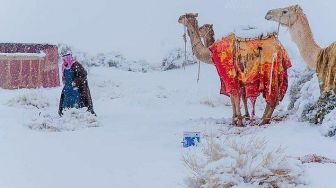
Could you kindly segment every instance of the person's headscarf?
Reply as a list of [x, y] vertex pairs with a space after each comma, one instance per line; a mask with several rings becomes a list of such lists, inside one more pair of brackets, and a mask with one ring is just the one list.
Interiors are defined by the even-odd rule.
[[63, 61], [62, 67], [62, 71], [63, 73], [66, 68], [67, 70], [70, 69], [75, 62], [75, 60], [72, 55], [73, 54], [67, 54], [62, 57]]

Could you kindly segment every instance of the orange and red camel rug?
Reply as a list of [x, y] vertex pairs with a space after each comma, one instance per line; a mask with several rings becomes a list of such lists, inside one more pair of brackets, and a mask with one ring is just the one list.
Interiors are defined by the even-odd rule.
[[264, 37], [263, 36], [256, 38], [249, 39], [237, 37], [234, 33], [220, 40], [215, 42], [210, 48], [212, 54], [212, 58], [214, 62], [221, 80], [221, 89], [220, 93], [226, 95], [241, 95], [244, 89], [247, 97], [248, 98], [255, 101], [258, 96], [262, 93], [267, 103], [273, 107], [277, 105], [277, 102], [282, 100], [288, 88], [288, 76], [287, 71], [292, 65], [287, 52], [281, 44], [275, 34], [271, 34]]

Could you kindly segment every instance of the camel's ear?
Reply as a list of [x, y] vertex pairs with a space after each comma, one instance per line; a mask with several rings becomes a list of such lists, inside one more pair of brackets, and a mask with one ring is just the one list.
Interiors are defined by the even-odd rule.
[[198, 13], [195, 13], [194, 16], [197, 17], [198, 17]]
[[210, 24], [210, 27], [213, 28], [213, 24]]

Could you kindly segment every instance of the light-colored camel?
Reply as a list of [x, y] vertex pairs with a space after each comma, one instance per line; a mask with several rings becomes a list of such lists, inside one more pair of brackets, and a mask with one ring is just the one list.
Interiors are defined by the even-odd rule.
[[318, 46], [313, 37], [312, 31], [309, 25], [308, 20], [302, 9], [299, 5], [295, 5], [284, 8], [280, 8], [271, 10], [266, 14], [265, 19], [270, 20], [277, 22], [283, 26], [287, 27], [290, 32], [291, 37], [293, 41], [297, 44], [300, 53], [308, 67], [316, 71], [319, 82], [320, 87], [321, 97], [315, 105], [308, 109], [306, 113], [314, 113], [313, 119], [308, 120], [317, 124], [322, 123], [325, 116], [327, 114], [334, 109], [334, 99], [336, 92], [336, 42], [325, 48]]
[[316, 71], [320, 84], [321, 94], [326, 94], [332, 91], [336, 94], [336, 42], [325, 48], [318, 46], [313, 37], [312, 31], [309, 25], [308, 20], [302, 9], [299, 5], [295, 5], [284, 8], [280, 8], [268, 11], [264, 19], [275, 21], [288, 28], [290, 32], [292, 40], [296, 43], [305, 62], [310, 68]]
[[[213, 24], [205, 24], [199, 28], [199, 32], [202, 39], [203, 39], [204, 44], [208, 49], [215, 41], [215, 35], [213, 27]], [[245, 89], [242, 89], [242, 99], [244, 106], [245, 111], [245, 115], [248, 119], [249, 117], [249, 113], [248, 106]], [[255, 115], [255, 103], [253, 103], [252, 106], [253, 106], [252, 111], [252, 119]]]
[[[212, 59], [212, 53], [208, 47], [203, 44], [199, 30], [198, 22], [196, 18], [197, 18], [198, 14], [189, 13], [184, 15], [183, 15], [179, 18], [178, 22], [186, 27], [187, 27], [187, 31], [190, 38], [192, 47], [192, 51], [196, 58], [205, 63], [211, 64], [215, 64], [214, 63]], [[237, 126], [242, 126], [242, 118], [240, 110], [240, 98], [241, 97], [232, 95], [230, 96], [233, 110], [233, 117]], [[271, 107], [268, 103], [265, 109], [261, 124], [260, 122], [260, 125], [267, 124], [270, 122], [272, 115], [274, 111], [275, 107]]]
[[297, 45], [300, 51], [300, 53], [303, 58], [305, 62], [311, 69], [316, 70], [317, 64], [317, 60], [318, 56], [322, 49], [322, 48], [318, 46], [313, 37], [312, 31], [309, 25], [308, 20], [302, 9], [299, 5], [290, 6], [285, 8], [281, 8], [270, 10], [266, 13], [265, 19], [275, 21], [288, 28], [292, 39]]

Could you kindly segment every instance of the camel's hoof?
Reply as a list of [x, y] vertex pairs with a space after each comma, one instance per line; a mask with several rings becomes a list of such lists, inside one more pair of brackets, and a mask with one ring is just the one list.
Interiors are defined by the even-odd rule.
[[262, 120], [262, 122], [257, 125], [260, 126], [264, 126], [270, 124], [270, 121], [268, 120]]
[[236, 123], [236, 127], [244, 127], [242, 119], [238, 119]]

